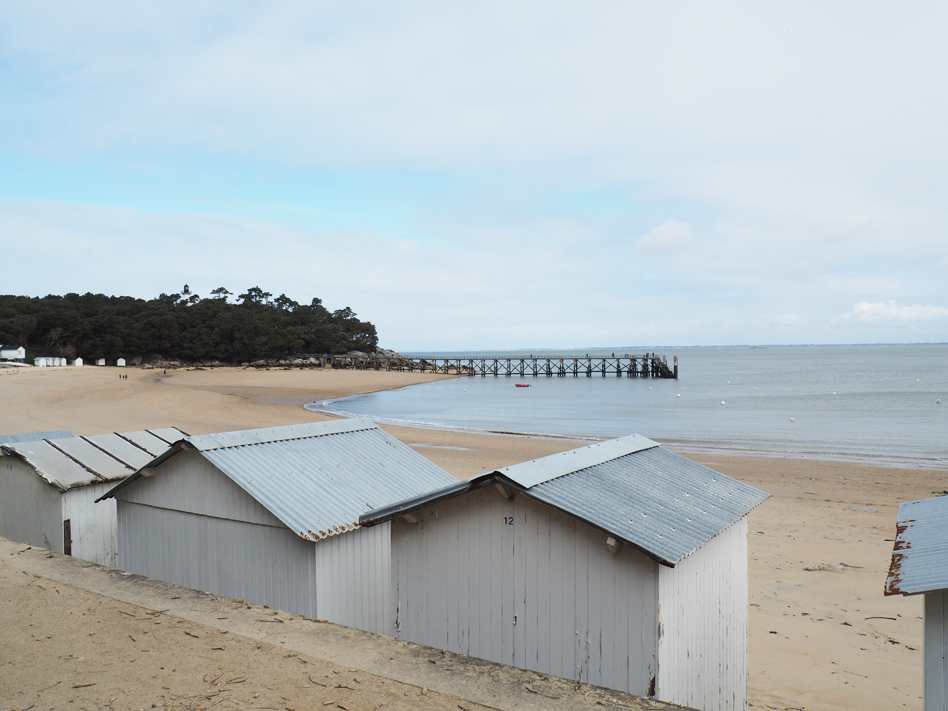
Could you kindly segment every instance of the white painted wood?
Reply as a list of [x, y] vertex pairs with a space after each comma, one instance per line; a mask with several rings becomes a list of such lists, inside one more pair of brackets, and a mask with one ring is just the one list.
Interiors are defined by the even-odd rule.
[[706, 711], [742, 710], [747, 708], [747, 646], [748, 604], [747, 521], [745, 517], [713, 538], [699, 550], [684, 559], [673, 569], [662, 567], [659, 574], [660, 628], [656, 695], [659, 699]]
[[182, 452], [160, 465], [155, 476], [141, 479], [118, 493], [120, 566], [124, 569], [166, 581], [383, 634], [394, 635], [390, 524], [347, 532], [313, 543], [302, 539], [212, 464], [195, 452]]
[[160, 465], [155, 476], [141, 478], [133, 484], [119, 491], [115, 497], [125, 501], [147, 504], [151, 506], [252, 523], [283, 527], [282, 522], [217, 468], [198, 453], [185, 451], [177, 454]]
[[64, 552], [64, 520], [70, 520], [72, 556], [111, 567], [116, 563], [115, 505], [113, 501], [95, 505], [94, 500], [111, 488], [111, 484], [105, 482], [71, 489], [63, 492], [40, 477], [28, 463], [11, 456], [0, 456], [0, 536], [45, 548], [60, 553]]
[[924, 711], [948, 711], [948, 591], [940, 590], [924, 594]]
[[315, 545], [316, 557], [315, 577], [316, 583], [316, 617], [363, 630], [393, 636], [395, 632], [392, 619], [390, 522], [368, 529], [359, 529], [322, 540]]
[[312, 617], [316, 617], [315, 562], [315, 544], [301, 539], [287, 529], [164, 509], [120, 500], [118, 504], [119, 550], [119, 566], [124, 570], [184, 586]]
[[95, 504], [96, 499], [103, 495], [113, 487], [115, 483], [102, 483], [71, 489], [62, 494], [62, 520], [71, 520], [72, 546], [72, 556], [103, 565], [116, 568], [117, 558], [116, 508], [115, 499], [109, 499]]
[[12, 540], [63, 553], [62, 512], [61, 492], [41, 478], [30, 465], [13, 456], [0, 456], [0, 535]]
[[627, 547], [614, 556], [606, 549], [605, 534], [579, 521], [520, 495], [508, 502], [492, 486], [418, 511], [419, 524], [410, 524], [399, 518], [392, 522], [392, 559], [399, 637], [496, 661], [645, 695], [657, 667], [658, 563]]

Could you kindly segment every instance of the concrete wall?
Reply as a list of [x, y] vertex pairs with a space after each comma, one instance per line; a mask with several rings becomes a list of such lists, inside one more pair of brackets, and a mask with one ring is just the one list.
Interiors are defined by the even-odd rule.
[[661, 567], [659, 577], [660, 629], [657, 695], [660, 699], [705, 711], [743, 710], [747, 708], [748, 596], [747, 520], [745, 516], [672, 568]]
[[418, 524], [399, 519], [392, 522], [393, 574], [396, 610], [395, 633], [400, 638], [520, 667], [646, 695], [657, 672], [658, 563], [626, 546], [614, 555], [605, 547], [606, 534], [575, 519], [520, 495], [508, 502], [492, 486], [417, 511]]

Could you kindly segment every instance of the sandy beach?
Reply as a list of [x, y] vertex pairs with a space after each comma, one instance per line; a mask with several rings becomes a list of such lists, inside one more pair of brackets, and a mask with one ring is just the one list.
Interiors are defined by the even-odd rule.
[[[922, 706], [922, 607], [920, 598], [884, 598], [883, 589], [899, 501], [927, 497], [948, 487], [948, 472], [873, 463], [699, 451], [685, 455], [771, 493], [771, 498], [751, 514], [749, 529], [750, 581], [750, 699], [753, 709], [886, 709]], [[193, 434], [329, 419], [302, 407], [312, 401], [428, 382], [445, 376], [400, 373], [308, 370], [254, 370], [232, 369], [172, 371], [89, 368], [0, 370], [0, 434], [69, 428], [77, 435], [173, 426]], [[387, 427], [391, 433], [458, 478], [583, 445], [580, 440]], [[21, 624], [0, 632], [0, 649], [11, 644], [10, 635], [29, 634]], [[96, 634], [126, 636], [122, 626], [106, 623], [96, 628]], [[37, 596], [34, 604], [56, 606], [51, 595]], [[0, 692], [15, 682], [0, 673]], [[157, 683], [143, 677], [141, 685]]]

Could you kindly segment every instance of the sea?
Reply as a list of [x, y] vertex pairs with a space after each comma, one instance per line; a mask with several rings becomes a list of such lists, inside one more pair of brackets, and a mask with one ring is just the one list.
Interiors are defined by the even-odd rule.
[[[654, 352], [679, 361], [679, 379], [608, 377], [463, 377], [311, 404], [309, 408], [344, 416], [363, 416], [386, 424], [604, 439], [636, 433], [663, 443], [685, 448], [726, 450], [828, 458], [865, 459], [895, 465], [948, 469], [948, 344], [938, 345], [810, 346], [606, 349], [566, 351], [544, 351], [544, 355], [600, 355]], [[477, 356], [480, 352], [422, 354], [430, 357]], [[512, 351], [488, 355], [526, 355], [530, 352]], [[528, 383], [530, 388], [515, 388], [515, 383]]]

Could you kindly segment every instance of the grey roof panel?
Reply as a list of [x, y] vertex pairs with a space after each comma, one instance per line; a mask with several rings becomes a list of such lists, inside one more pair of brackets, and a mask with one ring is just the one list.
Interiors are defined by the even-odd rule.
[[[169, 442], [147, 431], [141, 431], [117, 433], [123, 438], [131, 442], [144, 450], [148, 453], [154, 456], [158, 456], [166, 451], [169, 447]], [[182, 432], [182, 438], [185, 436]]]
[[81, 437], [50, 441], [51, 445], [73, 459], [105, 480], [118, 480], [124, 478], [135, 471], [135, 470]]
[[47, 440], [34, 442], [5, 444], [1, 446], [6, 453], [18, 456], [32, 466], [39, 476], [62, 491], [73, 488], [103, 481], [102, 479], [52, 446]]
[[163, 440], [170, 445], [184, 438], [187, 434], [175, 428], [170, 428], [152, 429], [147, 431], [153, 435]]
[[0, 444], [28, 442], [52, 439], [72, 438], [75, 435], [70, 431], [63, 430], [59, 431], [38, 432], [6, 435], [0, 435]]
[[340, 433], [377, 428], [376, 424], [364, 418], [352, 418], [331, 421], [306, 423], [295, 425], [236, 431], [188, 437], [188, 442], [200, 451], [207, 451], [221, 448], [286, 441], [335, 433]]
[[[273, 440], [202, 450], [204, 456], [301, 537], [316, 540], [358, 527], [360, 516], [373, 510], [457, 482], [453, 477], [367, 420], [348, 420], [281, 428], [188, 438], [192, 442], [199, 439], [206, 448], [211, 442], [242, 441], [253, 442], [269, 436]], [[299, 437], [303, 430], [310, 436]]]
[[657, 443], [639, 435], [633, 434], [529, 461], [501, 469], [496, 472], [505, 476], [526, 489], [541, 483], [629, 454], [658, 446]]
[[886, 595], [899, 594], [909, 595], [948, 589], [948, 495], [933, 498], [900, 503], [896, 537], [885, 589]]
[[[137, 432], [121, 435], [115, 434], [42, 440], [33, 442], [2, 444], [4, 452], [18, 456], [32, 466], [41, 477], [63, 491], [73, 488], [101, 482], [123, 480], [170, 448], [163, 440], [146, 433]], [[145, 451], [131, 443], [150, 438], [150, 451]]]
[[606, 531], [666, 562], [676, 564], [765, 500], [768, 495], [762, 491], [660, 447], [654, 447], [636, 452], [536, 485], [527, 492], [532, 498], [572, 514], [596, 527]]
[[[88, 436], [82, 438], [98, 447], [118, 459], [134, 471], [139, 469], [154, 459], [153, 455], [132, 443], [118, 434], [111, 433], [102, 435]], [[168, 448], [168, 444], [164, 444], [164, 449]]]

